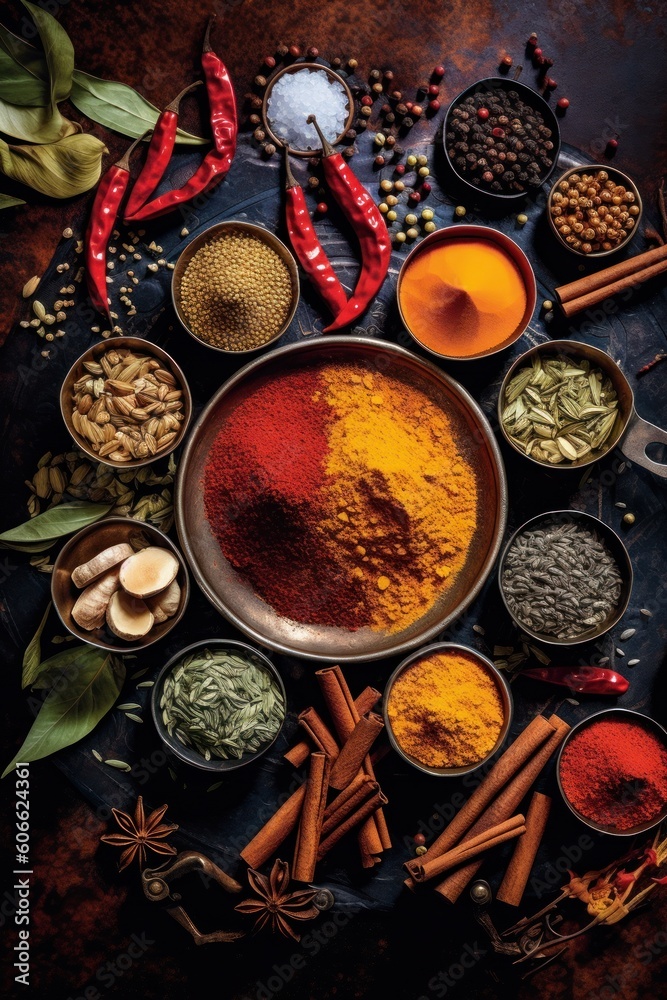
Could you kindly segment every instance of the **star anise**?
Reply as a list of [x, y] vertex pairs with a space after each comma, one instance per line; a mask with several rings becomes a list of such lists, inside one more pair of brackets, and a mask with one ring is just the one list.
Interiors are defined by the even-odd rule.
[[290, 925], [290, 921], [304, 921], [312, 919], [319, 915], [319, 909], [312, 904], [319, 890], [300, 890], [289, 892], [290, 876], [289, 864], [278, 859], [274, 864], [269, 877], [265, 876], [253, 869], [249, 869], [247, 874], [250, 886], [259, 898], [251, 898], [243, 901], [234, 908], [239, 912], [257, 916], [254, 928], [256, 932], [269, 923], [273, 931], [277, 930], [298, 942], [301, 938]]
[[118, 825], [124, 832], [105, 835], [100, 838], [101, 842], [125, 848], [119, 860], [119, 872], [128, 867], [138, 854], [140, 869], [145, 865], [147, 848], [159, 854], [168, 855], [176, 854], [176, 849], [163, 841], [169, 834], [178, 829], [177, 824], [169, 824], [161, 822], [168, 808], [166, 804], [153, 811], [147, 818], [145, 815], [142, 796], [138, 796], [135, 809], [134, 817], [117, 809], [112, 808], [113, 815]]

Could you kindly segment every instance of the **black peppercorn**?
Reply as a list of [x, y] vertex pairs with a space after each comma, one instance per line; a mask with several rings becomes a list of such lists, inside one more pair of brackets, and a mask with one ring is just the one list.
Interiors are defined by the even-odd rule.
[[259, 88], [265, 88], [267, 84], [267, 79], [262, 75], [257, 75], [254, 81], [255, 85]]
[[357, 133], [355, 129], [351, 128], [346, 132], [344, 137], [346, 141], [353, 141], [357, 138]]
[[402, 116], [407, 115], [407, 108], [404, 104], [400, 103], [396, 107], [395, 111], [397, 115]]
[[335, 57], [331, 60], [331, 64], [332, 68], [336, 68], [337, 69], [341, 67], [342, 65], [342, 59], [339, 57]]
[[369, 74], [369, 79], [372, 81], [376, 81], [381, 79], [382, 75], [381, 71], [377, 69], [372, 69]]
[[262, 120], [260, 115], [254, 113], [249, 116], [248, 120], [251, 125], [256, 126], [260, 125]]
[[354, 146], [349, 146], [344, 148], [342, 152], [342, 156], [346, 159], [350, 159], [355, 155], [355, 150]]
[[253, 134], [253, 138], [257, 141], [261, 143], [266, 139], [266, 132], [260, 128], [256, 128]]
[[308, 186], [313, 189], [320, 187], [320, 182], [319, 178], [315, 175], [311, 175], [308, 179]]
[[407, 130], [414, 126], [414, 120], [408, 116], [404, 116], [402, 124], [403, 129]]
[[385, 121], [390, 124], [394, 123], [396, 119], [394, 113], [390, 111], [390, 112], [387, 113], [385, 117]]
[[281, 60], [285, 58], [288, 54], [289, 50], [287, 45], [281, 44], [276, 48], [276, 54]]

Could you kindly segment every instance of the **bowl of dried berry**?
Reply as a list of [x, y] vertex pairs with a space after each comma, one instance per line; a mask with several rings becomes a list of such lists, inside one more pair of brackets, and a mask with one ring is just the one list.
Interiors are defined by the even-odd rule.
[[627, 175], [609, 165], [586, 165], [567, 170], [554, 184], [549, 195], [547, 208], [550, 227], [562, 245], [579, 256], [600, 257], [614, 253], [626, 245], [638, 230], [642, 212], [642, 202], [636, 185]]
[[540, 95], [524, 84], [501, 78], [488, 78], [477, 82], [461, 93], [451, 104], [446, 115], [444, 133], [444, 148], [449, 165], [463, 185], [498, 200], [512, 202], [538, 190], [555, 169], [560, 149], [560, 128], [553, 110]]

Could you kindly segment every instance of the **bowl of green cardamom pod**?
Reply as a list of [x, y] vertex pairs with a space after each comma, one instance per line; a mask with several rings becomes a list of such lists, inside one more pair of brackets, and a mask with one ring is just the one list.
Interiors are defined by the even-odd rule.
[[199, 641], [178, 652], [163, 667], [152, 690], [151, 709], [155, 726], [166, 750], [179, 761], [202, 771], [219, 774], [239, 769], [265, 754], [278, 738], [286, 717], [286, 692], [280, 674], [269, 658], [256, 649], [240, 641], [213, 638]]

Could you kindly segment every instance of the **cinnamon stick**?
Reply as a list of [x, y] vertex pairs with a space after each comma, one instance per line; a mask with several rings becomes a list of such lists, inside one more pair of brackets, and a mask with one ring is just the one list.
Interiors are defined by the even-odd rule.
[[539, 792], [534, 792], [526, 816], [526, 830], [517, 843], [497, 894], [497, 899], [510, 905], [519, 906], [545, 829], [551, 806], [551, 798]]
[[257, 833], [239, 854], [251, 868], [257, 869], [273, 855], [297, 825], [303, 804], [306, 788], [304, 783], [292, 794]]
[[384, 721], [378, 714], [371, 712], [358, 721], [349, 737], [346, 741], [332, 767], [330, 778], [330, 786], [337, 790], [342, 790], [349, 784], [360, 769], [375, 740], [384, 727]]
[[[327, 808], [322, 828], [322, 838], [325, 838], [351, 814], [355, 812], [364, 802], [379, 791], [379, 785], [367, 776], [362, 774], [349, 785], [347, 789], [338, 796]], [[353, 790], [348, 795], [348, 789]]]
[[[553, 734], [504, 789], [471, 828], [467, 836], [472, 837], [511, 816], [514, 812], [552, 755], [570, 730], [570, 726], [556, 715], [552, 715], [548, 721], [556, 728]], [[481, 860], [476, 860], [450, 874], [436, 887], [436, 891], [447, 900], [454, 903], [482, 865]]]
[[373, 817], [374, 813], [380, 810], [382, 806], [387, 804], [387, 798], [378, 787], [377, 791], [354, 812], [347, 816], [338, 826], [333, 829], [325, 839], [321, 841], [318, 853], [317, 860], [321, 860], [342, 837], [356, 826], [363, 824]]
[[[525, 765], [533, 755], [555, 732], [555, 726], [542, 715], [537, 715], [526, 727], [496, 762], [485, 778], [420, 860], [424, 863], [442, 855], [456, 845], [482, 814], [492, 800]], [[409, 887], [414, 888], [413, 878], [408, 878], [405, 883]]]
[[327, 795], [331, 762], [329, 756], [321, 752], [315, 752], [310, 755], [310, 764], [294, 853], [292, 876], [296, 881], [311, 882], [315, 874], [315, 868], [320, 840]]
[[555, 293], [561, 305], [602, 288], [606, 288], [617, 281], [644, 270], [651, 266], [667, 259], [667, 246], [662, 246], [631, 257], [621, 262], [588, 275], [555, 289]]
[[518, 814], [503, 822], [497, 824], [441, 856], [425, 864], [422, 862], [415, 867], [411, 867], [411, 872], [416, 881], [425, 882], [507, 841], [520, 836], [526, 832], [525, 818], [522, 814]]
[[[316, 676], [324, 697], [338, 737], [344, 743], [350, 736], [359, 719], [359, 715], [340, 667], [336, 665], [318, 670]], [[363, 867], [371, 867], [379, 862], [378, 856], [391, 844], [383, 815], [379, 809], [377, 816], [370, 815], [359, 830], [359, 843]], [[368, 756], [363, 762], [363, 771], [375, 781], [375, 775]]]
[[[337, 755], [338, 747], [328, 728], [314, 708], [308, 708], [298, 716], [299, 723], [304, 726], [317, 749], [330, 753], [333, 758]], [[368, 713], [381, 697], [381, 693], [368, 685], [355, 700], [355, 707], [360, 717]], [[284, 758], [290, 762], [294, 767], [301, 767], [306, 761], [313, 749], [307, 740], [302, 740], [284, 754]], [[330, 738], [327, 750], [327, 733]]]
[[642, 270], [632, 273], [608, 285], [601, 287], [561, 304], [562, 313], [568, 318], [586, 309], [591, 308], [612, 297], [667, 272], [667, 260], [663, 260]]

